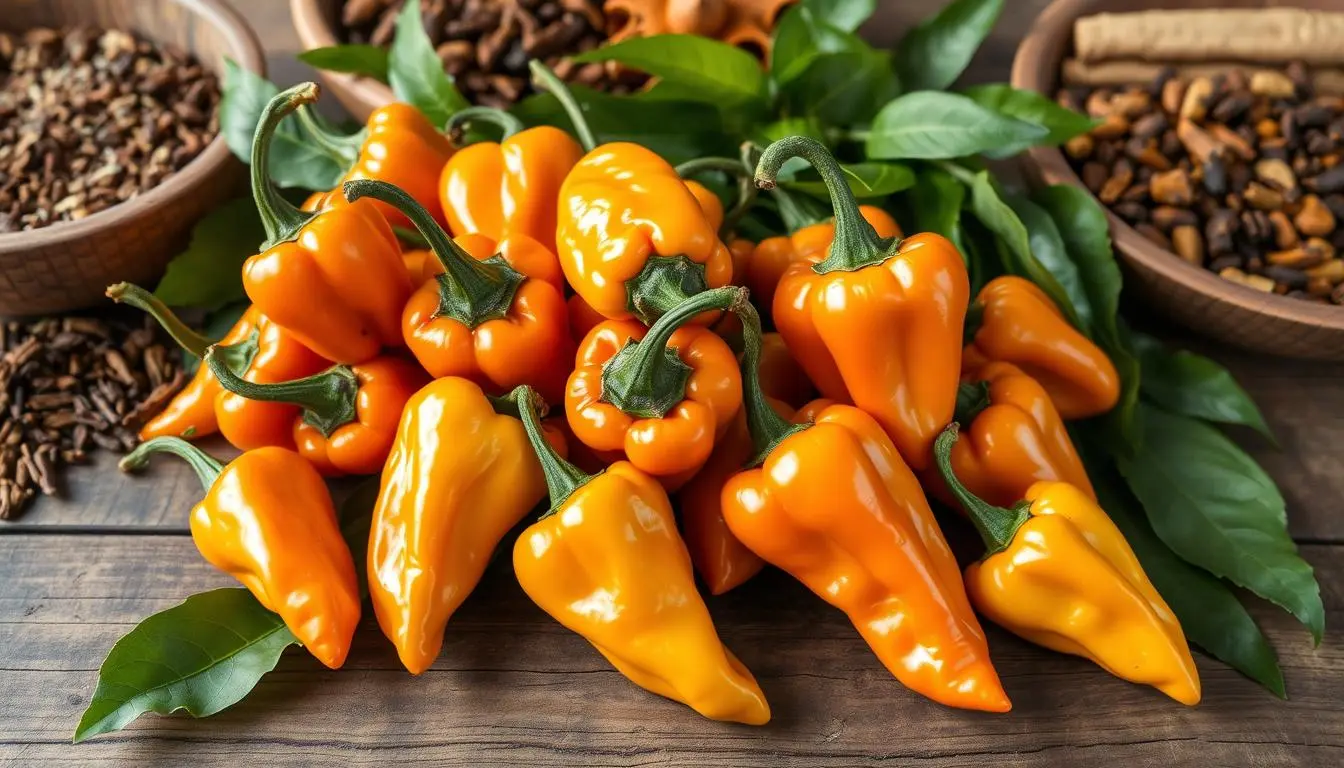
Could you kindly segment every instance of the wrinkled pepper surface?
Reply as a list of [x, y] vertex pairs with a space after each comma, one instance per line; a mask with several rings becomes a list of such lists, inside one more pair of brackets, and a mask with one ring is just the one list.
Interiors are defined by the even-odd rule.
[[[826, 259], [835, 236], [835, 222], [829, 221], [804, 227], [787, 236], [770, 237], [757, 244], [745, 261], [745, 272], [740, 282], [751, 290], [753, 300], [765, 312], [771, 311], [777, 286], [786, 271], [794, 262], [820, 263]], [[879, 238], [900, 238], [903, 233], [893, 217], [878, 206], [862, 205], [859, 209], [860, 215], [873, 229]]]
[[1133, 551], [1109, 517], [1086, 492], [1066, 482], [1043, 481], [1032, 484], [1021, 501], [1006, 509], [981, 501], [961, 484], [951, 466], [950, 454], [958, 435], [955, 422], [939, 437], [935, 450], [940, 471], [985, 540], [987, 556], [966, 568], [966, 586], [972, 602], [983, 615], [1017, 635], [1049, 649], [1087, 658], [1119, 678], [1154, 687], [1183, 704], [1196, 705], [1201, 697], [1200, 679], [1178, 620], [1151, 583]]
[[[518, 396], [494, 401], [475, 384], [459, 377], [445, 377], [428, 384], [409, 400], [397, 428], [396, 440], [382, 472], [381, 485], [373, 513], [367, 564], [370, 594], [380, 628], [396, 648], [403, 665], [415, 675], [425, 671], [439, 655], [448, 620], [476, 586], [499, 542], [547, 493], [542, 472], [519, 419], [513, 414]], [[564, 443], [554, 432], [547, 439]]]
[[1117, 371], [1105, 353], [1070, 324], [1056, 305], [1040, 288], [1028, 280], [1014, 276], [1002, 276], [992, 280], [982, 288], [968, 314], [963, 366], [967, 374], [974, 377], [977, 370], [988, 362], [997, 361], [1012, 363], [1041, 384], [1049, 394], [1061, 416], [1068, 421], [1102, 414], [1114, 407], [1120, 396], [1120, 383]]
[[542, 465], [553, 506], [547, 514], [527, 528], [514, 544], [513, 561], [518, 581], [530, 598], [561, 624], [585, 638], [626, 677], [647, 690], [685, 704], [707, 718], [758, 725], [769, 721], [769, 705], [750, 671], [721, 643], [704, 601], [696, 590], [690, 558], [677, 530], [671, 504], [659, 483], [627, 462], [617, 462], [599, 475], [589, 476], [554, 453], [540, 435], [540, 424], [529, 403], [520, 403], [524, 423]]
[[776, 142], [764, 151], [756, 175], [758, 185], [770, 188], [781, 165], [792, 156], [805, 157], [826, 181], [835, 207], [835, 235], [828, 256], [822, 262], [794, 261], [776, 287], [772, 319], [791, 352], [826, 398], [855, 404], [880, 422], [910, 466], [919, 470], [931, 465], [930, 448], [938, 433], [952, 418], [960, 369], [961, 334], [969, 297], [969, 279], [961, 256], [947, 239], [927, 232], [901, 240], [879, 237], [859, 213], [856, 200], [835, 160], [818, 141], [795, 136]]
[[207, 562], [237, 578], [264, 607], [280, 615], [286, 625], [317, 659], [333, 670], [343, 665], [362, 609], [352, 557], [339, 529], [336, 513], [326, 485], [309, 463], [292, 451], [271, 446], [245, 452], [225, 466], [179, 437], [159, 437], [143, 443], [120, 461], [123, 471], [142, 469], [154, 452], [170, 452], [189, 462], [207, 490], [205, 498], [193, 507], [189, 520], [192, 539]]
[[746, 303], [745, 290], [731, 286], [700, 293], [667, 313], [648, 330], [635, 321], [606, 321], [592, 330], [579, 347], [565, 397], [565, 412], [575, 437], [594, 450], [622, 456], [642, 471], [657, 477], [670, 488], [678, 487], [710, 457], [716, 438], [725, 432], [741, 405], [741, 381], [735, 354], [721, 338], [702, 326], [682, 325], [709, 309], [725, 309]]
[[[502, 252], [480, 259], [452, 240], [425, 214], [424, 210], [398, 189], [374, 181], [349, 182], [345, 193], [352, 201], [372, 197], [389, 202], [405, 212], [429, 243], [440, 273], [420, 285], [406, 304], [401, 322], [405, 343], [423, 367], [434, 377], [459, 376], [473, 380], [492, 393], [505, 393], [522, 384], [533, 385], [554, 402], [562, 398], [574, 348], [568, 332], [568, 310], [562, 294], [549, 279], [532, 276], [545, 272], [548, 254], [521, 248], [509, 252], [519, 259], [511, 264]], [[490, 239], [468, 236], [463, 243], [481, 249], [494, 244]]]
[[299, 212], [278, 194], [266, 176], [270, 139], [281, 119], [301, 104], [315, 101], [318, 89], [314, 83], [303, 83], [279, 94], [269, 102], [257, 127], [252, 156], [252, 191], [268, 238], [262, 252], [248, 259], [243, 268], [244, 291], [261, 312], [293, 334], [303, 344], [330, 361], [347, 364], [361, 363], [376, 356], [383, 347], [401, 346], [401, 312], [412, 289], [397, 239], [386, 219], [372, 201], [333, 200], [322, 213]]
[[458, 112], [449, 123], [449, 131], [468, 122], [487, 122], [497, 124], [504, 132], [500, 142], [480, 142], [461, 149], [443, 166], [439, 184], [440, 199], [450, 233], [459, 236], [473, 232], [499, 241], [507, 234], [522, 234], [534, 239], [549, 252], [554, 252], [558, 193], [566, 176], [583, 155], [583, 149], [567, 132], [551, 126], [539, 126], [524, 130], [521, 122], [506, 112], [482, 107], [474, 107]]
[[845, 612], [885, 667], [906, 687], [946, 706], [997, 712], [1007, 711], [1011, 706], [991, 663], [985, 636], [969, 604], [958, 566], [915, 478], [878, 422], [862, 410], [848, 405], [829, 405], [816, 414], [811, 424], [788, 424], [767, 405], [751, 370], [750, 354], [743, 361], [747, 416], [760, 464], [729, 479], [722, 492], [722, 514], [733, 535], [764, 560], [790, 573], [825, 601]]

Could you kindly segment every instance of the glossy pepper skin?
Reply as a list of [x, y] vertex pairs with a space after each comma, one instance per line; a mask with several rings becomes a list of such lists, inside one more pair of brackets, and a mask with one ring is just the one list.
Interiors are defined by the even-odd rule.
[[1066, 482], [1043, 481], [1032, 484], [1021, 501], [1008, 510], [985, 503], [961, 486], [946, 459], [957, 436], [954, 423], [938, 441], [939, 468], [984, 537], [989, 554], [966, 568], [966, 586], [972, 602], [983, 615], [1017, 635], [1046, 648], [1087, 658], [1119, 678], [1154, 687], [1183, 704], [1196, 705], [1201, 699], [1200, 679], [1178, 620], [1150, 582], [1133, 551], [1109, 517], [1086, 492]]
[[520, 584], [531, 600], [567, 628], [583, 636], [629, 680], [652, 692], [683, 703], [707, 718], [757, 725], [769, 722], [769, 707], [750, 671], [721, 643], [703, 599], [696, 590], [690, 558], [679, 536], [668, 496], [656, 480], [626, 462], [617, 462], [600, 475], [588, 476], [550, 451], [541, 438], [535, 413], [525, 407], [523, 417], [546, 474], [553, 509], [522, 532], [513, 549], [514, 569]]
[[[751, 289], [753, 300], [765, 311], [770, 311], [778, 284], [790, 266], [797, 262], [816, 264], [825, 260], [835, 236], [835, 225], [833, 220], [804, 227], [787, 236], [770, 237], [757, 244], [746, 261], [742, 284]], [[890, 214], [877, 206], [861, 205], [858, 211], [881, 239], [902, 237], [902, 231]]]
[[724, 341], [704, 326], [680, 325], [706, 310], [746, 302], [744, 290], [729, 286], [700, 294], [665, 315], [649, 331], [634, 321], [607, 321], [594, 328], [580, 345], [565, 396], [565, 411], [571, 428], [578, 439], [596, 451], [623, 457], [642, 471], [655, 476], [672, 488], [677, 487], [708, 460], [717, 437], [725, 431], [741, 405], [741, 382], [735, 355]]
[[417, 675], [429, 667], [440, 652], [448, 620], [478, 583], [492, 554], [505, 535], [544, 497], [547, 487], [520, 420], [495, 404], [476, 384], [459, 377], [436, 378], [408, 400], [398, 426], [395, 441], [382, 472], [381, 487], [374, 509], [367, 563], [370, 594], [381, 631], [392, 641], [405, 668]]
[[475, 232], [498, 241], [508, 234], [523, 234], [535, 240], [549, 252], [555, 252], [556, 206], [561, 186], [566, 176], [583, 155], [583, 149], [569, 134], [555, 127], [540, 126], [524, 130], [516, 118], [498, 110], [476, 107], [458, 112], [449, 123], [449, 132], [466, 122], [492, 122], [505, 129], [501, 142], [480, 142], [461, 149], [443, 166], [439, 181], [439, 195], [449, 231], [457, 236]]
[[761, 343], [760, 378], [763, 391], [769, 397], [778, 399], [797, 409], [812, 400], [815, 394], [815, 388], [805, 372], [793, 356], [780, 333], [771, 332], [762, 334]]
[[1069, 324], [1058, 308], [1040, 288], [1026, 279], [1014, 276], [1002, 276], [992, 280], [981, 289], [969, 316], [963, 366], [970, 376], [986, 363], [996, 361], [1012, 363], [1036, 380], [1046, 389], [1062, 417], [1071, 420], [1099, 415], [1112, 409], [1119, 400], [1120, 384], [1117, 370], [1103, 351]]
[[122, 470], [142, 469], [153, 452], [168, 451], [187, 459], [207, 489], [205, 498], [193, 507], [189, 523], [193, 540], [207, 562], [237, 578], [268, 610], [278, 613], [292, 632], [317, 659], [333, 670], [343, 665], [360, 615], [360, 601], [353, 561], [341, 533], [330, 494], [318, 473], [298, 453], [273, 446], [246, 452], [225, 466], [179, 438], [163, 437], [142, 444], [120, 461]]
[[837, 164], [821, 144], [811, 139], [795, 137], [775, 142], [764, 153], [756, 175], [758, 184], [770, 186], [782, 162], [793, 156], [805, 157], [815, 166], [830, 188], [835, 209], [835, 236], [827, 259], [819, 263], [793, 262], [779, 282], [773, 304], [774, 323], [792, 353], [826, 398], [852, 403], [873, 415], [882, 425], [910, 466], [919, 471], [930, 465], [930, 448], [938, 433], [952, 418], [961, 361], [961, 335], [969, 297], [969, 279], [961, 256], [947, 239], [927, 232], [901, 240], [879, 238], [858, 213], [856, 202]]
[[253, 192], [268, 238], [264, 251], [248, 259], [243, 268], [243, 285], [248, 296], [261, 312], [293, 334], [300, 342], [330, 361], [347, 364], [360, 363], [375, 357], [384, 346], [401, 346], [400, 314], [412, 289], [396, 236], [373, 201], [349, 203], [334, 199], [321, 214], [300, 212], [278, 195], [265, 175], [271, 135], [281, 119], [299, 104], [316, 100], [318, 86], [307, 82], [279, 94], [269, 103], [258, 126], [253, 148]]

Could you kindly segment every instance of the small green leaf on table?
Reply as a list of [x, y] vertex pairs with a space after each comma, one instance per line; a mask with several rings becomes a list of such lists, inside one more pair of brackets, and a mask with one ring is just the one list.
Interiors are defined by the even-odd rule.
[[1177, 414], [1220, 423], [1249, 426], [1272, 441], [1274, 437], [1255, 403], [1227, 369], [1207, 357], [1190, 352], [1170, 350], [1157, 340], [1147, 335], [1131, 332], [1128, 337], [1140, 360], [1143, 372], [1141, 392], [1167, 410]]
[[385, 48], [368, 44], [344, 44], [308, 50], [298, 54], [298, 59], [318, 69], [322, 70], [367, 76], [383, 82], [388, 82], [390, 59], [389, 51]]
[[407, 0], [397, 18], [395, 36], [389, 53], [388, 68], [388, 80], [397, 98], [416, 107], [436, 126], [443, 127], [452, 115], [470, 105], [457, 88], [452, 77], [447, 74], [423, 26], [419, 0]]
[[739, 48], [713, 39], [692, 35], [658, 35], [650, 37], [634, 38], [585, 52], [573, 58], [575, 63], [593, 63], [614, 61], [654, 76], [677, 88], [679, 93], [696, 93], [701, 101], [721, 104], [764, 103], [766, 91], [765, 76], [757, 59]]
[[265, 609], [246, 589], [224, 588], [194, 595], [180, 604], [145, 619], [115, 644], [99, 671], [99, 682], [74, 734], [75, 742], [120, 729], [146, 711], [166, 715], [182, 709], [195, 717], [208, 717], [238, 702], [250, 692], [262, 676], [273, 669], [284, 649], [299, 642], [277, 615]]
[[1058, 145], [1075, 136], [1091, 130], [1098, 123], [1086, 116], [1063, 107], [1038, 92], [1017, 89], [1005, 83], [994, 83], [974, 86], [965, 89], [963, 93], [977, 103], [1000, 114], [1042, 126], [1049, 132], [1040, 142], [1041, 144]]
[[[916, 182], [915, 173], [907, 166], [893, 163], [865, 162], [854, 164], [842, 164], [841, 169], [845, 175], [848, 185], [858, 199], [884, 198], [914, 186]], [[814, 171], [809, 169], [801, 172], [793, 180], [783, 183], [787, 189], [829, 200], [829, 192], [825, 184]]]
[[975, 53], [994, 25], [1004, 6], [1004, 0], [954, 0], [936, 14], [920, 23], [901, 40], [897, 49], [898, 74], [905, 87], [911, 90], [940, 90], [952, 85], [965, 69]]
[[1132, 456], [1116, 454], [1117, 465], [1145, 509], [1151, 525], [1164, 542], [1183, 559], [1285, 608], [1308, 628], [1318, 645], [1324, 632], [1324, 611], [1319, 587], [1310, 565], [1302, 559], [1287, 531], [1284, 499], [1264, 470], [1216, 428], [1196, 419], [1167, 412], [1143, 401], [1138, 409], [1144, 435], [1144, 449]]
[[215, 310], [245, 297], [240, 276], [242, 264], [257, 251], [259, 244], [265, 240], [265, 233], [253, 201], [249, 196], [230, 201], [206, 215], [193, 229], [187, 249], [172, 259], [155, 291], [156, 296], [170, 306]]
[[996, 113], [959, 94], [934, 91], [919, 91], [905, 94], [886, 104], [874, 119], [867, 140], [867, 153], [873, 159], [950, 159], [983, 153], [995, 157], [1006, 157], [1043, 140], [1050, 133], [1044, 127]]

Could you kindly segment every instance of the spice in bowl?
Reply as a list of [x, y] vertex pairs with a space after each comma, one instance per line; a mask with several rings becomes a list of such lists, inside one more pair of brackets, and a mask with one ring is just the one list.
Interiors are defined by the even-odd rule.
[[63, 221], [79, 220], [154, 188], [193, 160], [216, 136], [219, 87], [214, 74], [183, 52], [119, 30], [37, 28], [18, 35], [0, 33], [0, 232], [36, 229]]

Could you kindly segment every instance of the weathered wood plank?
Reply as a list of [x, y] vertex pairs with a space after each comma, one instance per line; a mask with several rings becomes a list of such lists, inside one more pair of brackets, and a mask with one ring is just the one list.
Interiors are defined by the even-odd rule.
[[[1257, 605], [1256, 612], [1281, 654], [1292, 699], [1282, 703], [1219, 663], [1200, 659], [1206, 703], [1188, 710], [1147, 689], [1123, 683], [1079, 660], [1053, 655], [992, 629], [996, 662], [1016, 706], [1009, 716], [979, 715], [942, 709], [907, 692], [882, 670], [845, 620], [781, 574], [772, 573], [711, 604], [726, 642], [757, 675], [774, 708], [774, 722], [760, 729], [712, 723], [627, 683], [584, 642], [552, 622], [524, 597], [504, 563], [495, 563], [482, 586], [455, 618], [441, 659], [419, 679], [405, 673], [370, 620], [362, 627], [346, 670], [330, 673], [300, 651], [291, 651], [251, 698], [207, 722], [147, 716], [123, 732], [72, 748], [67, 740], [93, 688], [97, 666], [114, 640], [145, 615], [172, 605], [189, 593], [230, 583], [199, 561], [186, 537], [30, 535], [0, 538], [0, 763], [78, 765], [166, 763], [308, 765], [472, 762], [481, 765], [650, 765], [835, 766], [904, 759], [935, 766], [986, 764], [1037, 766], [1099, 761], [1117, 765], [1320, 766], [1344, 761], [1344, 641], [1336, 634], [1314, 651], [1304, 631], [1281, 613]], [[1309, 546], [1304, 552], [1319, 570], [1330, 615], [1344, 609], [1344, 548]]]

